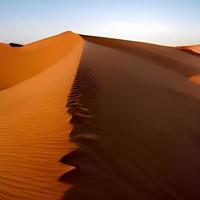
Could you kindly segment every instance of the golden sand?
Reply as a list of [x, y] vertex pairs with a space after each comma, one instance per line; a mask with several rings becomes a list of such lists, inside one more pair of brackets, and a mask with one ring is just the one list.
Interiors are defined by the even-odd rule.
[[66, 104], [68, 95], [78, 66], [83, 45], [83, 41], [80, 36], [69, 32], [55, 37], [28, 45], [19, 49], [6, 46], [1, 47], [1, 56], [3, 56], [3, 63], [1, 66], [1, 81], [0, 86], [5, 89], [0, 91], [0, 162], [0, 200], [43, 200], [41, 199], [55, 200], [60, 199], [67, 187], [69, 186], [58, 181], [59, 177], [71, 168], [59, 162], [63, 155], [71, 151], [74, 147], [68, 140], [69, 133], [72, 127], [69, 123], [70, 117], [66, 111]]
[[199, 158], [200, 154], [199, 146], [200, 92], [199, 80], [200, 68], [200, 58], [198, 48], [191, 48], [194, 53], [175, 48], [143, 43], [95, 37], [83, 36], [70, 32], [62, 34], [23, 46], [14, 48], [4, 44], [0, 44], [0, 175], [0, 200], [81, 200], [111, 200], [115, 199], [160, 200], [185, 199], [200, 200], [199, 186], [200, 178], [199, 172], [200, 166]]

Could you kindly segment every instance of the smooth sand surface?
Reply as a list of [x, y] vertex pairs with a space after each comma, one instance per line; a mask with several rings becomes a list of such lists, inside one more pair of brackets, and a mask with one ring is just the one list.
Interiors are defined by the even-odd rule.
[[192, 45], [194, 46], [191, 46], [188, 48], [195, 52], [200, 54], [200, 45]]
[[199, 125], [200, 113], [200, 87], [189, 80], [190, 76], [197, 75], [200, 71], [200, 58], [177, 49], [146, 44], [92, 37], [83, 37], [86, 41], [81, 62], [68, 103], [74, 127], [71, 133], [71, 139], [79, 145], [79, 149], [63, 158], [63, 162], [77, 166], [75, 170], [65, 174], [63, 180], [73, 183], [74, 187], [65, 194], [65, 200], [94, 199], [127, 199], [154, 200], [191, 199], [196, 200], [200, 199], [199, 183], [200, 179], [199, 171], [200, 167]]
[[[1, 48], [1, 53], [6, 55], [3, 61], [3, 67], [1, 64], [1, 72], [5, 75], [1, 77], [1, 86], [12, 86], [0, 91], [0, 200], [57, 200], [62, 198], [64, 191], [70, 186], [62, 183], [58, 180], [61, 175], [72, 168], [59, 162], [63, 155], [71, 151], [76, 147], [67, 140], [71, 129], [69, 122], [70, 118], [66, 111], [66, 105], [67, 99], [79, 62], [83, 44], [81, 37], [72, 33], [64, 33], [64, 34], [39, 42], [34, 43], [26, 46], [21, 49], [12, 49], [12, 47], [4, 46], [5, 52]], [[20, 55], [15, 59], [18, 61], [8, 61], [17, 50]], [[33, 77], [23, 81], [24, 77]], [[23, 64], [23, 57], [25, 58], [25, 63]], [[39, 68], [34, 69], [33, 65]], [[62, 57], [58, 54], [62, 52]], [[57, 54], [53, 59], [54, 53]], [[60, 60], [56, 62], [59, 56]], [[17, 67], [18, 71], [14, 73]], [[21, 70], [24, 70], [21, 75]]]
[[[69, 53], [73, 48], [77, 39], [72, 32], [68, 32], [52, 37], [30, 44], [24, 46], [19, 48], [10, 47], [9, 45], [0, 45], [0, 58], [1, 62], [0, 69], [1, 73], [0, 74], [0, 89], [4, 89], [12, 86], [34, 76], [44, 70], [53, 65], [60, 60]], [[67, 33], [68, 37], [65, 37]]]
[[85, 36], [69, 32], [18, 48], [14, 48], [0, 43], [0, 54], [2, 61], [0, 82], [0, 200], [82, 200], [114, 200], [118, 199], [157, 200], [199, 200], [200, 166], [199, 126], [200, 114], [200, 56], [194, 55], [177, 48], [168, 47], [136, 42]]
[[[182, 46], [177, 48], [180, 49], [188, 53], [198, 56], [200, 56], [200, 45], [194, 45], [190, 46]], [[189, 80], [193, 81], [192, 82], [197, 84], [200, 85], [200, 75], [196, 74], [198, 75], [196, 75], [189, 77]]]

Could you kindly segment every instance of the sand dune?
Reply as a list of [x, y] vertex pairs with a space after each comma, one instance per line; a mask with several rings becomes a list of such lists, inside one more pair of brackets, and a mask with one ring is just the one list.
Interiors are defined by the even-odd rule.
[[200, 88], [189, 81], [187, 77], [199, 73], [198, 63], [200, 63], [200, 58], [187, 54], [176, 49], [122, 41], [105, 39], [106, 38], [83, 37], [86, 41], [82, 58], [68, 105], [73, 116], [72, 121], [74, 125], [71, 135], [72, 140], [79, 144], [79, 149], [72, 154], [65, 157], [67, 163], [78, 166], [72, 173], [64, 175], [63, 179], [74, 184], [74, 188], [66, 193], [65, 199], [79, 199], [83, 196], [87, 199], [143, 199], [147, 200], [164, 199], [200, 199], [200, 194], [198, 187], [200, 177], [198, 171], [200, 167], [200, 162], [198, 158], [200, 154], [198, 140], [199, 140]]
[[44, 40], [33, 43], [20, 48], [13, 48], [8, 45], [0, 46], [0, 58], [1, 62], [0, 71], [1, 71], [0, 76], [0, 89], [4, 89], [14, 85], [34, 76], [39, 73], [46, 69], [60, 60], [65, 56], [72, 50], [76, 43], [78, 36], [70, 32], [66, 32], [55, 37], [48, 38]]
[[[83, 42], [80, 36], [70, 33], [66, 33], [43, 41], [28, 45], [19, 50], [19, 59], [16, 55], [16, 61], [9, 61], [9, 56], [15, 54], [18, 49], [14, 49], [6, 46], [7, 52], [4, 52], [7, 56], [3, 62], [5, 65], [1, 67], [4, 80], [0, 83], [4, 86], [12, 85], [12, 86], [0, 91], [0, 139], [1, 143], [0, 148], [0, 200], [39, 200], [46, 199], [51, 200], [61, 199], [64, 192], [69, 186], [58, 181], [59, 177], [71, 168], [58, 162], [64, 154], [74, 149], [74, 146], [68, 142], [68, 134], [71, 129], [69, 122], [70, 116], [67, 115], [65, 106], [70, 88], [77, 69], [82, 49]], [[10, 62], [8, 68], [15, 68], [9, 71], [6, 67], [6, 62]], [[20, 76], [21, 71], [14, 72], [16, 67], [21, 69], [23, 74]], [[26, 77], [31, 74], [32, 78], [22, 81]], [[23, 61], [23, 55], [26, 59], [22, 66]], [[52, 59], [53, 53], [57, 54]], [[38, 63], [38, 69], [34, 68]], [[18, 84], [13, 85], [16, 81]], [[62, 55], [58, 55], [61, 51]], [[32, 60], [28, 60], [31, 56]], [[43, 66], [44, 62], [47, 66]], [[30, 68], [32, 70], [29, 75]], [[58, 56], [60, 58], [57, 62]], [[50, 67], [50, 63], [53, 63]]]
[[3, 73], [0, 84], [1, 88], [0, 95], [0, 167], [0, 200], [58, 199], [75, 200], [85, 199], [89, 200], [136, 199], [145, 200], [200, 199], [199, 185], [200, 179], [199, 171], [200, 165], [199, 157], [200, 153], [199, 143], [200, 89], [199, 83], [200, 67], [200, 57], [175, 48], [143, 43], [79, 35], [69, 32], [18, 48], [13, 48], [6, 45], [0, 44], [1, 59], [3, 64], [0, 69]]
[[185, 46], [177, 47], [180, 49], [189, 53], [190, 53], [194, 55], [200, 56], [199, 53], [200, 55], [200, 45], [194, 45], [192, 46]]
[[200, 54], [200, 45], [192, 45], [194, 46], [191, 46], [188, 48], [195, 52]]
[[[180, 49], [186, 52], [196, 56], [200, 56], [200, 45], [195, 45], [191, 46], [182, 46], [177, 48]], [[195, 75], [193, 76], [192, 76], [188, 79], [190, 80], [194, 83], [198, 84], [199, 86], [200, 82], [200, 75]]]

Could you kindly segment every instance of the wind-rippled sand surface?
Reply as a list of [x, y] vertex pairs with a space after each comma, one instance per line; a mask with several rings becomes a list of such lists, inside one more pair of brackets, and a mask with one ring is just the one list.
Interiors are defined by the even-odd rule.
[[3, 60], [5, 55], [13, 57], [16, 55], [16, 59], [4, 59], [0, 68], [3, 73], [0, 85], [1, 89], [0, 94], [0, 142], [0, 200], [56, 199], [77, 200], [83, 199], [92, 200], [132, 199], [151, 200], [191, 199], [196, 200], [200, 199], [199, 185], [200, 181], [199, 171], [200, 167], [199, 125], [200, 115], [200, 88], [199, 84], [200, 66], [200, 56], [194, 55], [177, 48], [167, 47], [143, 43], [85, 36], [80, 36], [69, 32], [19, 48], [14, 48], [1, 44], [0, 49], [0, 56]]
[[[17, 49], [6, 46], [7, 50], [17, 54], [21, 52], [20, 56], [12, 60], [8, 58], [9, 67], [4, 60], [5, 65], [1, 65], [1, 69], [6, 75], [8, 68], [14, 68], [18, 68], [17, 72], [10, 71], [11, 75], [2, 80], [1, 85], [4, 89], [0, 91], [0, 200], [51, 200], [57, 200], [62, 198], [64, 192], [69, 186], [58, 181], [59, 177], [64, 173], [72, 168], [59, 162], [63, 155], [73, 150], [76, 146], [69, 143], [68, 138], [69, 133], [72, 127], [69, 123], [70, 117], [66, 111], [66, 102], [79, 62], [83, 44], [81, 37], [72, 33], [65, 33], [61, 35]], [[24, 65], [21, 65], [23, 57], [31, 57], [32, 60], [26, 59]], [[17, 75], [22, 73], [20, 79]], [[25, 82], [24, 77], [29, 77]], [[6, 59], [2, 55], [0, 59]], [[5, 85], [13, 85], [6, 88]], [[1, 54], [5, 53], [4, 49]], [[42, 53], [39, 56], [38, 52]], [[59, 60], [56, 59], [59, 55]], [[14, 79], [15, 75], [18, 78]], [[63, 54], [62, 58], [60, 53]], [[29, 73], [32, 68], [33, 70]]]

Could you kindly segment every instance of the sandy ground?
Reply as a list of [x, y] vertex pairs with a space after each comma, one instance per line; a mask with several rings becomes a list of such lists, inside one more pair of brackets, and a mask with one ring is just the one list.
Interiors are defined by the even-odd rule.
[[147, 44], [84, 36], [85, 42], [83, 54], [79, 68], [68, 103], [74, 127], [71, 133], [71, 139], [79, 145], [79, 149], [65, 157], [64, 162], [78, 167], [66, 175], [62, 178], [75, 186], [65, 194], [65, 200], [93, 199], [99, 200], [104, 199], [127, 199], [154, 200], [191, 199], [198, 200], [200, 196], [199, 188], [200, 176], [199, 172], [200, 164], [199, 132], [200, 106], [200, 87], [191, 81], [191, 77], [196, 76], [200, 73], [200, 58], [178, 49]]
[[26, 45], [21, 48], [12, 48], [8, 45], [0, 45], [0, 58], [1, 62], [0, 69], [1, 70], [0, 77], [0, 89], [8, 88], [14, 85], [32, 77], [53, 65], [64, 57], [69, 53], [70, 53], [77, 41], [77, 37], [75, 37], [73, 33], [68, 32], [49, 38], [30, 44]]
[[200, 56], [200, 45], [194, 45], [192, 46], [178, 46], [177, 48], [189, 53], [197, 56]]
[[[200, 56], [200, 45], [195, 45], [191, 46], [187, 46], [177, 47], [180, 49], [191, 54], [198, 56]], [[192, 76], [189, 78], [192, 82], [198, 84], [199, 86], [200, 82], [200, 75], [197, 74], [197, 75]]]
[[195, 45], [191, 46], [184, 46], [179, 48], [186, 49], [187, 49], [199, 54], [200, 54], [200, 45]]
[[0, 79], [0, 200], [62, 200], [78, 200], [82, 199], [93, 200], [133, 199], [146, 200], [163, 200], [186, 199], [199, 200], [200, 166], [199, 126], [200, 112], [200, 56], [195, 55], [181, 49], [150, 44], [78, 35], [71, 32], [67, 32], [20, 48], [14, 48], [0, 43], [0, 57], [2, 61]]
[[[8, 64], [5, 56], [3, 61], [4, 65], [1, 65], [1, 85], [4, 89], [0, 91], [0, 173], [0, 200], [40, 200], [44, 199], [53, 200], [61, 199], [64, 192], [69, 186], [57, 180], [65, 172], [72, 168], [59, 162], [59, 161], [65, 153], [69, 152], [76, 147], [68, 142], [68, 136], [72, 127], [69, 123], [70, 117], [66, 111], [66, 105], [67, 99], [79, 62], [83, 44], [83, 41], [80, 36], [70, 33], [64, 33], [64, 34], [17, 49], [8, 46], [4, 46], [5, 50], [1, 48], [1, 55], [6, 53]], [[17, 56], [16, 61], [10, 60], [9, 55], [16, 52]], [[24, 77], [31, 77], [25, 81]], [[23, 55], [26, 61], [23, 64]], [[33, 68], [33, 64], [39, 68]], [[62, 57], [58, 54], [62, 52]], [[9, 69], [11, 74], [8, 76]], [[17, 67], [18, 71], [14, 73]], [[60, 49], [58, 53], [56, 49]], [[34, 63], [30, 60], [34, 60]]]

